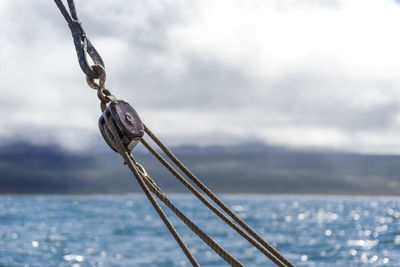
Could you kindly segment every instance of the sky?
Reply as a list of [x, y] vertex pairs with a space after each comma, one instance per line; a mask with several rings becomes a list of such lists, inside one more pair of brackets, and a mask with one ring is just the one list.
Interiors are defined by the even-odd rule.
[[[313, 148], [325, 148], [370, 153], [400, 153], [400, 4], [391, 0], [137, 0], [77, 1], [76, 5], [79, 17], [91, 41], [100, 53], [106, 65], [107, 87], [114, 95], [131, 103], [148, 126], [170, 145], [191, 144], [205, 145], [216, 144], [224, 145], [263, 142], [267, 144]], [[53, 1], [0, 0], [0, 115], [4, 119], [0, 131], [0, 144], [23, 141], [35, 144], [56, 144], [69, 149], [80, 150], [103, 144], [97, 126], [100, 111], [96, 92], [86, 85], [85, 76], [80, 70], [69, 30]]]

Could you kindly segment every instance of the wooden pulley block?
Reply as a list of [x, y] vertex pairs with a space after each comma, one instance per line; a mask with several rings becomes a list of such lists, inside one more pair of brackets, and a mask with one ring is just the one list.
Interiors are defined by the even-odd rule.
[[99, 125], [100, 131], [103, 137], [107, 143], [114, 151], [118, 152], [111, 141], [110, 141], [105, 133], [105, 129], [108, 127], [105, 119], [112, 117], [117, 127], [118, 134], [126, 148], [130, 152], [137, 144], [144, 134], [144, 126], [142, 122], [137, 113], [130, 104], [122, 100], [118, 100], [114, 102], [111, 102], [101, 116], [99, 120]]

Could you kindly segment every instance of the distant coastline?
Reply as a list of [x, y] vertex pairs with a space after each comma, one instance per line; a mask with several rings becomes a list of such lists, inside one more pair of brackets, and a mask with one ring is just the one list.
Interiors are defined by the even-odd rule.
[[[342, 152], [302, 150], [254, 143], [235, 146], [217, 146], [207, 147], [187, 146], [177, 147], [173, 149], [191, 169], [195, 171], [205, 184], [217, 193], [240, 194], [261, 194], [344, 195], [400, 196], [400, 156], [392, 155], [366, 155]], [[82, 153], [73, 153], [54, 146], [37, 146], [20, 143], [0, 147], [0, 194], [123, 194], [140, 191], [136, 181], [130, 172], [124, 168], [118, 155], [108, 150]], [[140, 149], [135, 152], [135, 157], [144, 166], [156, 181], [166, 192], [185, 193], [186, 189], [147, 153]]]

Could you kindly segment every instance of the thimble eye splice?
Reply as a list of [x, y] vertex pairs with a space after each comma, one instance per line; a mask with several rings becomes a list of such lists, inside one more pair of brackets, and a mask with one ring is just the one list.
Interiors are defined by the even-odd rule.
[[108, 127], [106, 123], [105, 119], [112, 117], [117, 127], [118, 134], [122, 141], [125, 146], [129, 152], [135, 147], [141, 138], [144, 134], [144, 127], [142, 122], [137, 113], [130, 104], [122, 100], [118, 100], [114, 102], [111, 102], [101, 116], [99, 120], [99, 125], [100, 131], [103, 137], [107, 143], [113, 150], [117, 152], [117, 149], [114, 147], [113, 142], [110, 141], [105, 133], [105, 128]]

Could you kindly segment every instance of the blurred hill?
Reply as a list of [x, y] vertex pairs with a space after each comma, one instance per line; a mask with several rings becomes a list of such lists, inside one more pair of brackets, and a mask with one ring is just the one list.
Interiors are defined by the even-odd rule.
[[[184, 146], [172, 148], [177, 154], [213, 191], [235, 193], [294, 193], [327, 194], [359, 194], [400, 195], [400, 156], [384, 155], [366, 155], [340, 152], [300, 150], [255, 143], [235, 146], [212, 146], [208, 147]], [[106, 147], [99, 149], [92, 149], [83, 153], [73, 153], [54, 146], [37, 146], [21, 143], [17, 143], [0, 147], [0, 193], [121, 193], [139, 191], [136, 180], [123, 164], [121, 158]], [[165, 171], [159, 163], [140, 147], [135, 150], [135, 158], [142, 164], [161, 187], [170, 192], [186, 192], [176, 179]]]

